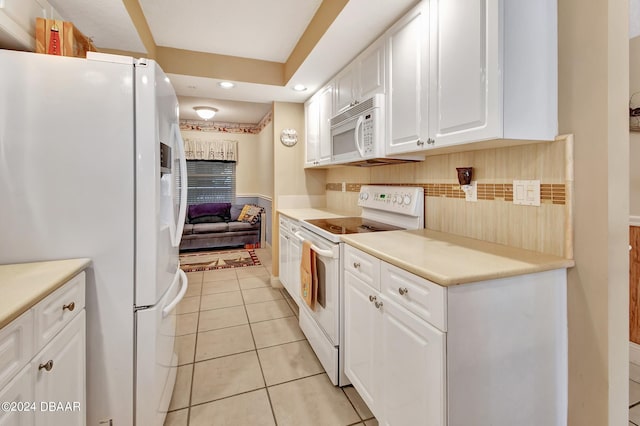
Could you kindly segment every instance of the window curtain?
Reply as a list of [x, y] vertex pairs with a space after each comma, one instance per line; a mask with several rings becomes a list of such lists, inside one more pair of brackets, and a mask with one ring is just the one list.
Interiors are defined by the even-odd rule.
[[197, 140], [189, 138], [185, 138], [184, 140], [186, 159], [189, 160], [207, 160], [228, 161], [237, 162], [237, 145], [238, 141], [230, 140]]

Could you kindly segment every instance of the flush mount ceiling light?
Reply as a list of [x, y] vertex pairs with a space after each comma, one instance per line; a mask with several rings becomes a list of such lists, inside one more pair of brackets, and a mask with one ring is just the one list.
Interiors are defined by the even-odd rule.
[[308, 89], [302, 84], [296, 84], [293, 88], [294, 91], [304, 91]]
[[218, 111], [218, 109], [212, 107], [202, 106], [198, 106], [193, 108], [196, 112], [199, 117], [205, 120], [208, 120], [214, 117], [214, 116]]
[[235, 84], [231, 82], [225, 81], [223, 81], [218, 83], [219, 86], [225, 89], [230, 89], [236, 86], [235, 85]]

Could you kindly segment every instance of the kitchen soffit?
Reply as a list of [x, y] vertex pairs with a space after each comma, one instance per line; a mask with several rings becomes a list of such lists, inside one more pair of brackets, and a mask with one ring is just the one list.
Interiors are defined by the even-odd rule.
[[[263, 103], [280, 102], [303, 102], [419, 0], [348, 0], [332, 21], [326, 21], [323, 28], [313, 28], [318, 40], [301, 59], [301, 63], [290, 66], [286, 61], [309, 23], [316, 24], [315, 12], [334, 0], [271, 0], [246, 0], [234, 2], [218, 0], [191, 0], [187, 9], [184, 2], [164, 0], [48, 0], [64, 19], [72, 22], [84, 33], [93, 39], [98, 49], [135, 52], [153, 57], [158, 53], [158, 61], [168, 74], [179, 96]], [[262, 84], [246, 76], [216, 75], [217, 69], [224, 69], [224, 60], [236, 61], [243, 56], [252, 60], [272, 64], [289, 78], [276, 83]], [[190, 69], [184, 68], [184, 57], [165, 57], [161, 54], [172, 49], [195, 54], [195, 58], [189, 60]], [[221, 89], [216, 84], [223, 79], [238, 82], [234, 90]], [[304, 92], [295, 92], [289, 88], [300, 81], [309, 88]], [[188, 118], [191, 112], [181, 108], [181, 116]], [[231, 118], [230, 122], [243, 122]]]

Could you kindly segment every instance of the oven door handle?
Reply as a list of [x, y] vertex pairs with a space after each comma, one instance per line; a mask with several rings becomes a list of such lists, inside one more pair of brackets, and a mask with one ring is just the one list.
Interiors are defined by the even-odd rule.
[[[334, 254], [333, 251], [329, 250], [322, 249], [318, 247], [314, 244], [311, 244], [311, 249], [317, 254], [323, 257], [334, 258]], [[297, 231], [294, 235], [298, 238], [303, 242], [305, 241], [305, 238], [298, 232]]]

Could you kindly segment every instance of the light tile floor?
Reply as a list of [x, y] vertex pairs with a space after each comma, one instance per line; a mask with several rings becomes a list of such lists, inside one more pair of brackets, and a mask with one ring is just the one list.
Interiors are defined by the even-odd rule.
[[297, 307], [285, 290], [272, 289], [270, 285], [271, 257], [269, 249], [256, 249], [256, 253], [264, 266], [189, 273], [189, 290], [178, 307], [178, 346], [180, 363], [176, 383], [165, 426], [250, 426], [273, 425], [317, 426], [379, 425], [353, 387], [338, 388], [332, 385], [298, 325]]

